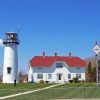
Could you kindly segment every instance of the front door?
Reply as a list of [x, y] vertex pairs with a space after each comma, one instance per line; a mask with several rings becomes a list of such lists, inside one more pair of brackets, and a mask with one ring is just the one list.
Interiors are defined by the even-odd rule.
[[60, 73], [57, 74], [57, 78], [58, 80], [56, 81], [61, 82], [62, 82], [62, 74]]

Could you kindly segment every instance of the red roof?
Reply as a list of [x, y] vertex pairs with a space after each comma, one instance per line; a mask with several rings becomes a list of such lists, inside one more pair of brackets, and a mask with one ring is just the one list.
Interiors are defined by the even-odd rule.
[[86, 67], [85, 61], [78, 57], [72, 57], [58, 56], [35, 56], [35, 57], [31, 59], [30, 63], [32, 67], [51, 67], [52, 64], [56, 61], [63, 61], [70, 67]]

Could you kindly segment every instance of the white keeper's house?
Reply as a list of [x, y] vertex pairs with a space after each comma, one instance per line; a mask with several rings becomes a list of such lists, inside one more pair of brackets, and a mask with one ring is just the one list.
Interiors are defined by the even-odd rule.
[[69, 82], [69, 80], [71, 80], [76, 77], [78, 77], [79, 80], [82, 81], [80, 80], [85, 80], [85, 70], [86, 66], [85, 61], [78, 57], [74, 57], [70, 54], [72, 53], [69, 53], [69, 56], [58, 56], [56, 52], [54, 56], [46, 56], [44, 51], [42, 56], [37, 56], [33, 57], [30, 61], [30, 65], [28, 75], [28, 82], [34, 82], [36, 83], [41, 81], [42, 80], [47, 81], [51, 83], [51, 82], [56, 83], [60, 83]]

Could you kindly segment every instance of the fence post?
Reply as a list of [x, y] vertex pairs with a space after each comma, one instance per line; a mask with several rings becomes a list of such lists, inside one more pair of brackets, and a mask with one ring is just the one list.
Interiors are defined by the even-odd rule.
[[52, 99], [54, 99], [53, 96], [53, 88], [51, 88], [52, 90]]
[[85, 87], [83, 88], [84, 90], [84, 99], [85, 97]]

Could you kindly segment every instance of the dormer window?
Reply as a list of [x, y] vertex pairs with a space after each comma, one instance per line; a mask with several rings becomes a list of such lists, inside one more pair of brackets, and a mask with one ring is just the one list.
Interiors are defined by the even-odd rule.
[[11, 74], [11, 68], [9, 66], [7, 69], [7, 73], [10, 74]]
[[63, 63], [56, 63], [56, 67], [58, 68], [62, 68], [63, 67]]

